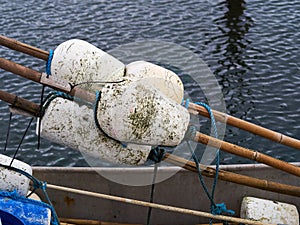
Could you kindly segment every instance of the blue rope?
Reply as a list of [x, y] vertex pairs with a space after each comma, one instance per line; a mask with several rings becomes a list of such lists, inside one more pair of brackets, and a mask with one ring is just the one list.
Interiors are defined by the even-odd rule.
[[[215, 138], [218, 138], [218, 136], [216, 124], [214, 116], [211, 109], [207, 104], [200, 102], [195, 102], [195, 104], [202, 106], [208, 111], [211, 121], [211, 125], [213, 128]], [[217, 184], [218, 176], [219, 167], [220, 161], [220, 157], [219, 150], [218, 148], [216, 155], [216, 173], [213, 184], [212, 191], [211, 196], [212, 194], [212, 198], [214, 197], [215, 189]]]
[[51, 91], [48, 95], [43, 102], [41, 110], [41, 117], [43, 116], [46, 110], [50, 104], [53, 100], [59, 97], [73, 101], [74, 99], [74, 97], [69, 95], [70, 94], [63, 93], [65, 92], [55, 91]]
[[[217, 184], [219, 169], [220, 162], [220, 158], [219, 149], [217, 150], [216, 159], [216, 172], [213, 183], [211, 193], [209, 193], [208, 189], [204, 181], [199, 164], [200, 164], [198, 159], [189, 142], [187, 141], [188, 146], [191, 153], [197, 169], [199, 178], [204, 190], [210, 201], [210, 205], [211, 213], [215, 215], [220, 215], [225, 212], [226, 213], [235, 214], [235, 212], [227, 209], [225, 204], [223, 203], [219, 204], [215, 204], [214, 199], [215, 189]], [[211, 109], [207, 104], [200, 102], [196, 102], [195, 104], [202, 106], [208, 111], [211, 120], [211, 124], [215, 138], [218, 138], [218, 134], [215, 119]], [[185, 102], [185, 107], [188, 108], [189, 104], [189, 100], [188, 98]], [[194, 127], [190, 127], [191, 131], [188, 133], [194, 133]], [[212, 220], [210, 220], [210, 225], [212, 222]]]
[[54, 52], [54, 50], [49, 50], [49, 54], [48, 59], [46, 63], [46, 70], [47, 78], [50, 74], [51, 76], [51, 63], [53, 58]]
[[218, 138], [218, 136], [216, 124], [214, 116], [211, 109], [207, 104], [200, 102], [196, 102], [193, 104], [196, 104], [200, 106], [202, 106], [208, 111], [211, 121], [211, 125], [213, 128], [215, 138]]
[[54, 225], [59, 225], [59, 220], [55, 210], [50, 199], [46, 190], [46, 182], [39, 181], [39, 180], [30, 174], [20, 169], [7, 165], [0, 164], [1, 167], [12, 170], [21, 174], [25, 176], [30, 179], [33, 183], [34, 188], [33, 192], [37, 189], [41, 189], [48, 203], [49, 204], [46, 203], [27, 198], [19, 195], [15, 192], [0, 192], [0, 196], [9, 197], [16, 200], [22, 200], [20, 201], [27, 203], [25, 202], [31, 203], [45, 207], [49, 208], [51, 211], [51, 224]]

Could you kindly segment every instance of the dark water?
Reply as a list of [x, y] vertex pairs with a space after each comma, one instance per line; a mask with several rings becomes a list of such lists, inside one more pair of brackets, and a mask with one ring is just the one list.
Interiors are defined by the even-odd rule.
[[[53, 49], [62, 42], [72, 38], [83, 39], [106, 51], [127, 43], [148, 40], [159, 40], [177, 44], [191, 50], [207, 63], [219, 82], [225, 99], [227, 112], [232, 115], [300, 139], [300, 74], [299, 54], [300, 42], [300, 5], [299, 1], [260, 0], [244, 1], [240, 0], [204, 1], [172, 1], [168, 0], [158, 1], [56, 1], [40, 0], [30, 1], [16, 0], [12, 1], [0, 0], [0, 20], [1, 34], [46, 50]], [[17, 157], [33, 165], [78, 166], [86, 165], [81, 153], [43, 140], [40, 150], [36, 150], [35, 121], [23, 143]], [[287, 161], [300, 161], [300, 152], [228, 126], [225, 139], [239, 145], [258, 150]], [[1, 70], [0, 88], [38, 103], [40, 98], [41, 86]], [[10, 141], [6, 153], [12, 156], [30, 119], [21, 116], [13, 116], [11, 128]], [[40, 60], [0, 47], [1, 56], [40, 71], [45, 71], [45, 63]], [[0, 101], [1, 125], [0, 149], [4, 148], [9, 115], [7, 104]], [[249, 163], [249, 160], [222, 153], [222, 164], [235, 163]], [[187, 90], [194, 98], [205, 101], [200, 90], [195, 90], [186, 82]]]

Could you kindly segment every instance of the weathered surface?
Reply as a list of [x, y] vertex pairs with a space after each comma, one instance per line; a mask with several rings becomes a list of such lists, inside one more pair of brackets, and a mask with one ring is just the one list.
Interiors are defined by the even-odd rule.
[[55, 49], [51, 65], [51, 74], [59, 78], [66, 80], [73, 85], [80, 85], [80, 87], [89, 90], [100, 90], [103, 85], [104, 84], [100, 82], [104, 82], [119, 81], [123, 78], [125, 65], [121, 62], [112, 56], [108, 54], [100, 49], [85, 41], [76, 39], [72, 39], [62, 43]]
[[299, 225], [299, 215], [296, 206], [290, 204], [274, 201], [263, 199], [256, 198], [252, 197], [244, 197], [242, 202], [241, 209], [241, 217], [243, 218], [260, 221], [261, 222], [271, 224], [282, 224]]
[[[7, 213], [8, 213], [12, 215], [24, 224], [29, 225], [50, 225], [51, 217], [51, 210], [47, 207], [33, 201], [32, 202], [26, 201], [13, 197], [14, 198], [4, 197], [0, 196], [0, 208]], [[16, 224], [15, 221], [9, 221], [12, 223], [3, 223], [6, 224]], [[3, 217], [6, 219], [8, 218]], [[19, 224], [21, 223], [16, 222]]]
[[80, 106], [75, 102], [58, 98], [53, 100], [47, 110], [42, 120], [41, 129], [41, 136], [54, 142], [77, 149], [83, 153], [93, 157], [97, 159], [98, 158], [110, 161], [115, 163], [136, 165], [137, 164], [141, 164], [145, 162], [152, 147], [148, 146], [127, 145], [126, 147], [106, 135], [96, 127], [93, 115], [93, 110], [84, 105]]
[[[28, 178], [21, 174], [17, 172], [7, 169], [3, 168], [5, 167], [0, 167], [0, 191], [12, 191], [16, 190], [19, 195], [26, 196], [29, 189], [29, 184], [30, 180]], [[15, 159], [12, 164], [12, 166], [26, 172], [30, 174], [32, 174], [32, 170], [30, 166], [29, 165], [25, 163]], [[4, 165], [10, 165], [12, 158], [9, 157], [4, 155], [0, 154], [0, 163]]]
[[126, 67], [126, 72], [125, 76], [131, 78], [139, 79], [139, 80], [143, 79], [143, 82], [150, 84], [172, 100], [180, 104], [182, 101], [184, 93], [184, 87], [182, 82], [178, 76], [172, 71], [165, 68], [146, 61], [138, 61], [130, 63]]
[[102, 90], [102, 95], [98, 106], [97, 117], [100, 125], [104, 132], [113, 138], [123, 142], [136, 143], [136, 144], [174, 146], [178, 145], [182, 140], [186, 132], [189, 121], [189, 114], [187, 110], [179, 104], [171, 100], [157, 89], [142, 79], [132, 81], [127, 79], [125, 82], [114, 84], [107, 84]]

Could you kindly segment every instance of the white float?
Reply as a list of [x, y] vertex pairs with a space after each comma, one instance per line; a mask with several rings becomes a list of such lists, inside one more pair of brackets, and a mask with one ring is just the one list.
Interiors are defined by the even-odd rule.
[[263, 199], [252, 197], [244, 197], [242, 202], [241, 209], [240, 213], [242, 218], [259, 221], [260, 222], [270, 224], [280, 224], [299, 225], [299, 215], [296, 206], [290, 204], [274, 201]]
[[56, 98], [49, 105], [41, 121], [41, 129], [40, 136], [49, 140], [78, 150], [85, 154], [89, 155], [96, 158], [100, 158], [114, 163], [135, 165], [142, 164], [145, 162], [151, 149], [150, 146], [137, 145], [129, 144], [126, 147], [120, 143], [108, 137], [100, 130], [96, 127], [93, 115], [93, 110], [85, 105], [79, 105], [78, 103], [68, 100], [60, 98]]
[[[101, 91], [101, 98], [98, 105], [97, 117], [101, 128], [100, 134], [95, 133], [95, 128], [92, 110], [86, 107], [82, 113], [76, 112], [79, 108], [71, 103], [63, 103], [65, 108], [73, 107], [72, 111], [66, 112], [62, 109], [55, 111], [50, 108], [51, 114], [46, 113], [43, 126], [42, 135], [48, 139], [71, 147], [114, 162], [133, 164], [139, 164], [144, 162], [152, 146], [162, 145], [169, 146], [176, 146], [181, 142], [186, 132], [189, 121], [189, 115], [187, 110], [180, 106], [183, 96], [183, 85], [179, 77], [173, 72], [157, 65], [143, 61], [133, 62], [126, 66], [118, 60], [92, 45], [82, 40], [73, 39], [60, 44], [55, 50], [51, 65], [51, 71], [52, 75], [65, 80], [73, 85], [77, 85], [91, 92]], [[128, 148], [124, 150], [117, 141], [128, 143]], [[143, 151], [141, 159], [132, 159]], [[134, 155], [129, 161], [124, 159], [130, 154]], [[76, 116], [66, 116], [65, 113], [69, 114], [73, 111]], [[67, 126], [74, 134], [64, 130]], [[114, 155], [120, 155], [121, 159], [114, 159]], [[107, 149], [117, 148], [108, 154]], [[98, 150], [100, 145], [104, 147], [102, 152]], [[67, 120], [67, 124], [74, 124], [69, 126], [62, 122]], [[89, 117], [89, 124], [84, 121]], [[121, 150], [125, 156], [121, 157]], [[95, 144], [85, 144], [89, 142]], [[100, 81], [105, 83], [96, 83]], [[61, 122], [57, 124], [56, 120]]]
[[98, 106], [97, 117], [100, 125], [104, 132], [114, 139], [124, 142], [149, 145], [177, 146], [182, 141], [186, 132], [189, 122], [190, 117], [187, 109], [183, 107], [179, 104], [171, 100], [165, 95], [146, 81], [142, 79], [137, 81], [133, 81], [128, 80], [125, 82], [114, 84], [108, 84], [103, 87], [101, 97]]
[[143, 61], [137, 61], [131, 63], [126, 66], [126, 72], [125, 76], [131, 78], [139, 80], [143, 80], [144, 83], [150, 84], [164, 94], [169, 98], [180, 104], [182, 101], [184, 93], [184, 87], [182, 82], [180, 78], [172, 71], [165, 68], [149, 62]]
[[73, 85], [81, 84], [80, 87], [89, 90], [100, 90], [103, 84], [102, 82], [113, 82], [122, 80], [124, 73], [125, 65], [117, 59], [105, 52], [91, 44], [85, 41], [76, 39], [72, 39], [62, 43], [54, 50], [54, 52], [51, 64], [51, 74], [56, 77], [67, 81]]
[[[18, 194], [25, 197], [29, 189], [29, 185], [30, 179], [21, 174], [17, 172], [0, 166], [0, 190], [3, 191], [17, 191]], [[31, 166], [23, 162], [16, 159], [15, 158], [11, 166], [21, 170], [31, 175], [32, 175], [32, 170]], [[7, 166], [10, 165], [12, 158], [2, 154], [0, 154], [0, 163]]]

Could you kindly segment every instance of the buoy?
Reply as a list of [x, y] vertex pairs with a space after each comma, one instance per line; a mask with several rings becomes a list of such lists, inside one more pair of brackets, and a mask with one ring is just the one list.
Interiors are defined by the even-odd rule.
[[143, 79], [143, 82], [150, 84], [157, 89], [167, 96], [167, 97], [180, 104], [182, 101], [184, 94], [184, 87], [182, 82], [179, 76], [172, 71], [165, 68], [149, 62], [143, 61], [136, 61], [131, 63], [126, 66], [126, 71], [125, 76], [130, 78], [134, 78], [138, 80]]
[[105, 52], [91, 44], [85, 41], [77, 39], [73, 39], [62, 43], [54, 50], [54, 52], [51, 64], [51, 75], [58, 77], [67, 81], [73, 85], [80, 85], [80, 87], [89, 90], [100, 90], [104, 82], [114, 82], [122, 80], [124, 73], [125, 65], [117, 59]]
[[280, 224], [299, 225], [299, 215], [296, 206], [290, 204], [274, 201], [263, 199], [252, 197], [244, 197], [242, 202], [241, 209], [241, 218], [256, 220], [263, 223], [274, 224]]
[[[140, 150], [148, 152], [150, 145], [155, 146], [159, 145], [172, 146], [178, 145], [182, 140], [185, 134], [189, 120], [189, 115], [186, 109], [180, 106], [183, 96], [183, 85], [179, 77], [173, 72], [157, 65], [148, 62], [142, 61], [133, 62], [126, 66], [118, 60], [103, 51], [88, 43], [82, 40], [72, 39], [61, 44], [55, 49], [51, 65], [51, 72], [53, 76], [66, 80], [73, 85], [77, 85], [91, 92], [101, 91], [101, 98], [98, 104], [97, 118], [99, 123], [101, 136], [110, 137], [114, 146], [121, 142], [133, 144], [133, 149], [139, 152]], [[90, 148], [86, 146], [81, 147], [70, 139], [64, 140], [62, 144], [79, 149], [86, 149]], [[52, 135], [46, 137], [56, 141], [60, 141]], [[105, 158], [112, 159], [111, 155]], [[82, 117], [79, 113], [77, 117]], [[76, 123], [75, 118], [72, 122]], [[95, 155], [100, 156], [97, 152]], [[51, 117], [56, 118], [52, 114]], [[80, 129], [78, 125], [76, 129]], [[46, 128], [44, 133], [47, 133]]]
[[110, 138], [99, 129], [96, 127], [93, 115], [93, 110], [86, 105], [80, 105], [76, 102], [60, 98], [55, 98], [50, 104], [46, 110], [41, 122], [40, 136], [49, 140], [78, 150], [83, 153], [96, 158], [100, 158], [114, 163], [135, 165], [142, 164], [145, 162], [151, 150], [151, 146], [129, 144], [126, 146], [119, 142]]
[[[29, 182], [30, 182], [29, 178], [28, 178], [21, 174], [12, 170], [5, 168], [0, 166], [0, 190], [3, 191], [13, 191], [15, 190], [18, 194], [25, 197], [29, 189]], [[32, 175], [32, 170], [31, 166], [19, 160], [15, 159], [14, 159], [12, 164], [11, 166], [21, 170], [28, 173], [28, 174]], [[2, 154], [0, 154], [0, 164], [8, 166], [12, 162], [12, 158]]]
[[103, 87], [100, 100], [98, 104], [97, 118], [103, 131], [111, 137], [122, 142], [149, 145], [155, 146], [159, 145], [168, 146], [177, 146], [183, 139], [188, 127], [190, 117], [187, 109], [183, 107], [179, 104], [171, 100], [165, 95], [146, 81], [142, 79], [133, 81], [127, 80], [121, 83], [108, 84]]

